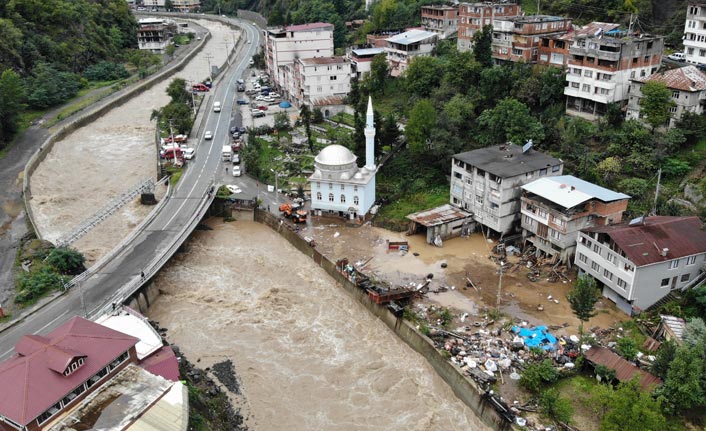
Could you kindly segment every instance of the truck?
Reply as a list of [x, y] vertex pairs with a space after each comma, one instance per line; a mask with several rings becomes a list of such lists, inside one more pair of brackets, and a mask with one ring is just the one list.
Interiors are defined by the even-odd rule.
[[230, 145], [223, 145], [222, 150], [222, 160], [230, 162], [232, 157], [232, 150]]
[[295, 203], [284, 203], [279, 206], [279, 210], [284, 218], [289, 218], [295, 223], [306, 223], [308, 212], [303, 209], [302, 205]]

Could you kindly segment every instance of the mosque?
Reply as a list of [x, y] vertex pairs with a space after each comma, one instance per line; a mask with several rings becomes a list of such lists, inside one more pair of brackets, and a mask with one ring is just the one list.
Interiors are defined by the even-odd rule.
[[373, 114], [372, 99], [369, 98], [366, 117], [365, 137], [366, 141], [366, 161], [365, 166], [359, 168], [357, 164], [357, 157], [346, 147], [334, 144], [324, 148], [315, 158], [315, 172], [308, 178], [311, 192], [311, 208], [313, 213], [320, 214], [334, 214], [351, 218], [364, 219], [369, 212], [375, 201], [375, 185], [376, 167], [374, 163], [374, 142], [375, 132]]

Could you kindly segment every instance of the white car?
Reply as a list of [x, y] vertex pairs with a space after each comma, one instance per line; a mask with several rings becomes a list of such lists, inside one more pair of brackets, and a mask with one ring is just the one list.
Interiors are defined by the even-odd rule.
[[[234, 177], [238, 177], [242, 175], [241, 170], [239, 165], [234, 165], [232, 168], [232, 174]], [[237, 192], [231, 192], [234, 193], [238, 193], [241, 191], [239, 188]]]
[[195, 156], [195, 149], [193, 148], [184, 148], [183, 150], [182, 148], [184, 158], [187, 160], [190, 160], [194, 158]]
[[254, 60], [252, 59], [249, 60], [249, 65], [252, 65], [250, 66], [254, 65]]
[[213, 138], [212, 132], [210, 131], [206, 131], [204, 135], [204, 139], [207, 140], [209, 140]]
[[272, 92], [268, 94], [270, 95], [269, 96], [273, 98], [279, 98], [281, 97], [278, 93]]
[[242, 192], [242, 190], [236, 186], [232, 185], [226, 185], [226, 187], [230, 192], [232, 194], [238, 194]]
[[240, 158], [238, 153], [234, 153], [232, 156], [232, 161], [233, 165], [238, 165], [240, 162]]
[[686, 60], [686, 56], [685, 53], [681, 52], [677, 52], [667, 56], [668, 59], [675, 61], [683, 62]]
[[256, 101], [265, 101], [266, 99], [266, 97], [261, 95], [257, 96], [255, 98]]

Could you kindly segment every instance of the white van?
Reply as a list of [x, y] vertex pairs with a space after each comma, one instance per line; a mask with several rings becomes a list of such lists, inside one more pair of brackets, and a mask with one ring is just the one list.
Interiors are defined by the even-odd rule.
[[667, 56], [668, 58], [669, 59], [675, 61], [683, 62], [686, 60], [686, 56], [685, 53], [681, 52], [677, 52]]
[[214, 112], [220, 112], [221, 110], [221, 103], [219, 101], [215, 101], [217, 102], [214, 102], [213, 107]]

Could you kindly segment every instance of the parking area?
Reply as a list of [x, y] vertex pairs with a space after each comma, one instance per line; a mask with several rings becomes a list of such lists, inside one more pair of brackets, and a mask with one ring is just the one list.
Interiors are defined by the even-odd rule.
[[286, 108], [281, 107], [279, 103], [284, 100], [279, 97], [273, 97], [266, 100], [266, 96], [260, 93], [261, 88], [267, 87], [267, 82], [266, 75], [258, 69], [249, 69], [247, 75], [244, 79], [245, 88], [245, 92], [237, 92], [237, 105], [240, 111], [243, 126], [253, 128], [264, 126], [274, 127], [275, 121], [275, 115], [280, 112], [286, 112], [292, 123], [298, 118], [298, 110], [291, 106]]

